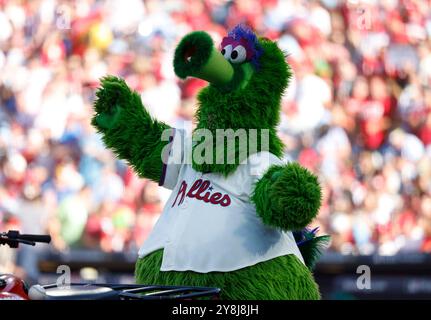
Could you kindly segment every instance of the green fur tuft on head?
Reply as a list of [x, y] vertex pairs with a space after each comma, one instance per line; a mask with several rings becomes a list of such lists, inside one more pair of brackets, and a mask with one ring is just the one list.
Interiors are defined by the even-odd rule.
[[290, 164], [279, 166], [272, 166], [256, 184], [251, 200], [255, 205], [258, 213], [265, 224], [287, 230], [301, 230], [307, 226], [317, 214], [321, 205], [322, 193], [317, 177], [307, 170], [296, 163], [288, 163]]

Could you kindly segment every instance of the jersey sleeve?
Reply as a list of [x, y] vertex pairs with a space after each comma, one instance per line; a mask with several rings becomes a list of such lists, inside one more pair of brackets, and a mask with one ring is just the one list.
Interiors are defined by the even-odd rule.
[[248, 166], [249, 164], [249, 171], [252, 183], [257, 182], [267, 171], [272, 165], [282, 165], [284, 162], [273, 154], [265, 151], [266, 152], [260, 152], [250, 156]]
[[163, 164], [161, 178], [160, 176], [159, 186], [161, 186], [171, 190], [173, 189], [177, 183], [180, 171], [185, 159], [185, 131], [180, 129], [172, 129], [169, 138], [169, 143], [165, 147], [162, 153], [162, 160]]

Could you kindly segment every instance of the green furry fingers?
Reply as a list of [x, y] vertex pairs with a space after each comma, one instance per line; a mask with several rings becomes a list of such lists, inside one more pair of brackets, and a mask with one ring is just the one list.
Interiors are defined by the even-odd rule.
[[222, 272], [198, 273], [189, 271], [183, 272], [170, 271], [166, 272], [159, 271], [162, 260], [163, 250], [158, 250], [143, 258], [138, 259], [136, 264], [135, 275], [137, 283], [142, 284], [176, 285], [193, 286], [216, 287], [221, 288], [220, 296], [222, 299], [235, 300], [320, 300], [320, 294], [317, 285], [307, 267], [303, 264], [293, 255], [289, 255], [280, 257], [245, 268], [231, 272]]
[[102, 135], [103, 140], [106, 146], [112, 149], [119, 158], [128, 161], [138, 175], [152, 180], [159, 183], [162, 172], [163, 165], [161, 156], [163, 148], [168, 142], [161, 139], [162, 133], [165, 129], [169, 129], [169, 126], [152, 118], [142, 104], [140, 96], [136, 92], [132, 92], [123, 79], [111, 76], [107, 76], [101, 80], [101, 86], [96, 93], [97, 99], [94, 105], [96, 113], [92, 120], [92, 124]]

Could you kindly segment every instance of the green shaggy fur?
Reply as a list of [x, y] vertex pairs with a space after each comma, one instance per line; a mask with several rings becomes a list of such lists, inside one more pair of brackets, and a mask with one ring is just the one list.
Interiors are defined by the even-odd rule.
[[[291, 69], [285, 61], [285, 56], [276, 43], [266, 39], [259, 40], [264, 52], [260, 59], [260, 68], [253, 75], [245, 88], [227, 92], [212, 84], [201, 90], [198, 96], [198, 109], [195, 116], [197, 124], [196, 130], [205, 128], [211, 131], [216, 138], [216, 129], [255, 129], [269, 129], [269, 147], [263, 147], [258, 139], [257, 151], [268, 151], [277, 156], [281, 156], [283, 152], [283, 144], [276, 134], [276, 127], [279, 122], [279, 118], [281, 98], [291, 76]], [[235, 153], [237, 161], [232, 164], [227, 163], [219, 164], [214, 161], [210, 164], [206, 163], [200, 164], [193, 161], [193, 169], [202, 172], [216, 172], [227, 176], [235, 170], [243, 159], [239, 158], [239, 143], [238, 138], [235, 142]], [[254, 153], [248, 145], [247, 155]], [[215, 149], [217, 139], [213, 139], [213, 151]], [[227, 140], [223, 149], [227, 150]], [[212, 158], [215, 159], [215, 151]]]
[[322, 195], [321, 189], [316, 176], [295, 162], [280, 166], [272, 166], [256, 184], [251, 200], [255, 205], [258, 213], [265, 224], [280, 228], [284, 230], [300, 230], [306, 227], [318, 213], [320, 206]]
[[307, 267], [308, 267], [310, 271], [313, 271], [318, 260], [330, 243], [330, 239], [331, 239], [329, 235], [323, 235], [325, 236], [314, 237], [307, 242], [301, 245], [300, 248], [301, 254]]
[[295, 255], [289, 255], [280, 257], [245, 268], [230, 272], [221, 272], [199, 273], [188, 271], [184, 272], [170, 271], [160, 271], [163, 253], [161, 249], [143, 258], [138, 259], [135, 270], [136, 283], [144, 284], [173, 285], [215, 287], [221, 288], [221, 298], [233, 300], [315, 300], [320, 299], [320, 295], [317, 284], [314, 281], [312, 275], [304, 264], [303, 265]]
[[111, 76], [101, 79], [101, 87], [96, 94], [97, 98], [94, 105], [96, 113], [92, 119], [92, 123], [102, 135], [102, 139], [107, 147], [111, 148], [120, 159], [125, 159], [134, 169], [139, 176], [144, 177], [159, 183], [163, 165], [161, 156], [163, 148], [170, 141], [162, 141], [161, 136], [163, 131], [170, 128], [169, 126], [152, 118], [148, 112], [143, 106], [140, 97], [136, 92], [132, 92], [123, 79]]

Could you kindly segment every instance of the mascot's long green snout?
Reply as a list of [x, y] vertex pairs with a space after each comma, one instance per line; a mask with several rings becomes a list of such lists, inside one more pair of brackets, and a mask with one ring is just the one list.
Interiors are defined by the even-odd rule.
[[213, 42], [209, 35], [206, 32], [198, 31], [184, 37], [176, 49], [174, 61], [174, 69], [176, 74], [183, 79], [190, 76], [200, 78], [216, 85], [225, 85], [233, 79], [234, 70], [231, 65], [218, 50], [215, 49]]
[[[192, 134], [153, 119], [143, 105], [139, 95], [131, 90], [122, 79], [112, 76], [103, 77], [94, 106], [96, 112], [91, 122], [101, 134], [105, 145], [130, 164], [140, 177], [155, 181], [172, 192], [158, 221], [140, 250], [135, 272], [136, 282], [148, 284], [220, 287], [222, 299], [320, 299], [320, 293], [311, 273], [314, 265], [329, 240], [329, 236], [316, 236], [317, 230], [307, 228], [319, 211], [322, 196], [317, 177], [297, 163], [285, 163], [282, 159], [283, 145], [276, 132], [279, 119], [281, 98], [292, 73], [284, 54], [273, 41], [258, 37], [247, 27], [240, 25], [229, 32], [218, 48], [207, 33], [199, 31], [186, 35], [177, 46], [174, 57], [174, 71], [179, 78], [196, 77], [206, 80], [209, 84], [199, 92], [197, 99], [196, 126]], [[204, 128], [214, 139], [209, 140], [200, 134]], [[220, 132], [234, 133], [220, 138]], [[240, 135], [248, 142], [244, 148]]]

